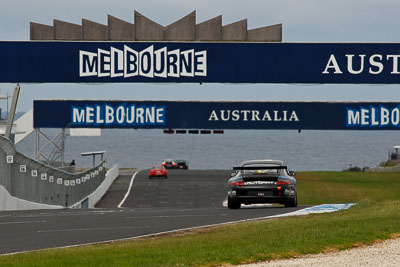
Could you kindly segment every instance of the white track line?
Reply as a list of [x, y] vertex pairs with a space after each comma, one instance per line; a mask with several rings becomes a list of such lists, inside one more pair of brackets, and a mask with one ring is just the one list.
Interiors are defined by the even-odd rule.
[[131, 179], [129, 187], [124, 197], [117, 207], [120, 208], [121, 208], [124, 203], [129, 195], [132, 187], [135, 176], [141, 171], [136, 171], [133, 175]]

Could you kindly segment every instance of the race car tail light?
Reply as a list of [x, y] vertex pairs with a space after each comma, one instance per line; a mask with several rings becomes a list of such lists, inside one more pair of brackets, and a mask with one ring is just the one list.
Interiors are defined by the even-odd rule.
[[277, 181], [277, 183], [275, 184], [280, 185], [290, 185], [290, 182], [288, 181]]
[[165, 164], [167, 163], [162, 163], [163, 166], [167, 165]]
[[242, 181], [238, 181], [240, 182], [231, 182], [230, 185], [235, 186], [244, 186], [244, 182]]

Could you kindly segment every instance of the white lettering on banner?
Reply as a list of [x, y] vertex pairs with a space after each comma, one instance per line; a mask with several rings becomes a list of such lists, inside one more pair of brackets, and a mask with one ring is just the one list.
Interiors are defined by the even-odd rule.
[[[348, 74], [358, 75], [367, 72], [370, 74], [376, 75], [382, 73], [385, 67], [389, 68], [391, 74], [400, 74], [399, 63], [400, 55], [388, 55], [374, 54], [368, 57], [364, 54], [354, 55], [356, 54], [346, 54], [343, 56], [339, 56], [331, 54], [323, 71], [322, 70], [322, 74], [336, 74], [340, 75], [345, 73]], [[339, 65], [337, 58], [341, 60], [340, 62], [346, 62], [346, 65]]]
[[71, 106], [71, 125], [97, 126], [106, 125], [127, 125], [131, 126], [142, 125], [166, 125], [166, 110], [165, 106], [154, 106], [156, 105], [149, 106], [132, 104], [128, 106], [124, 103], [120, 105], [115, 106], [105, 103], [98, 105], [86, 105], [82, 107]]
[[262, 112], [259, 110], [212, 110], [210, 115], [208, 121], [266, 121], [280, 122], [278, 121], [286, 122], [299, 121], [298, 115], [297, 115], [296, 111], [280, 110], [267, 111]]
[[177, 49], [169, 51], [164, 47], [155, 51], [153, 45], [139, 52], [134, 50], [128, 46], [124, 45], [123, 51], [112, 46], [109, 50], [97, 49], [97, 53], [87, 51], [79, 50], [79, 77], [86, 77], [94, 76], [99, 77], [112, 77], [110, 78], [122, 77], [127, 78], [137, 76], [141, 76], [150, 78], [159, 77], [165, 78], [170, 77], [184, 77], [207, 76], [207, 50], [195, 51], [194, 49], [186, 50]]
[[80, 71], [80, 77], [93, 76], [97, 76], [97, 53], [94, 53], [80, 50], [79, 52], [80, 64], [79, 63]]
[[346, 123], [347, 127], [400, 127], [400, 104], [392, 109], [381, 106], [377, 107], [371, 106], [368, 108], [360, 107], [359, 109], [355, 109], [347, 108], [346, 111]]

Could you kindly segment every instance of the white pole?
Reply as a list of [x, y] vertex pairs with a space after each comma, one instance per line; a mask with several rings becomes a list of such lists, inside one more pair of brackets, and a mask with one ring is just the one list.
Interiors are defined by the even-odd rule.
[[17, 85], [14, 89], [14, 90], [11, 107], [8, 115], [8, 119], [5, 133], [5, 137], [10, 138], [12, 126], [14, 121], [15, 111], [16, 113], [16, 108], [20, 91], [20, 87], [18, 83]]

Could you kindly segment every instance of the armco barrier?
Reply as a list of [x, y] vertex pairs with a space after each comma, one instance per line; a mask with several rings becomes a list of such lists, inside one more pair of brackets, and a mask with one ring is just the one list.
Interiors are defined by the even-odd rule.
[[105, 179], [105, 162], [101, 162], [101, 164], [93, 168], [81, 173], [70, 173], [57, 169], [34, 160], [16, 151], [15, 146], [7, 138], [0, 136], [0, 185], [13, 197], [30, 202], [41, 204], [64, 207], [68, 207], [81, 201], [94, 192]]

